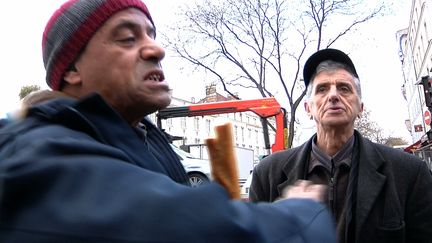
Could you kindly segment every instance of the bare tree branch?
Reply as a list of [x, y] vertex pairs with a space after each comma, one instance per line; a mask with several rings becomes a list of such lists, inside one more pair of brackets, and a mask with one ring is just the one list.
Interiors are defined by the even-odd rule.
[[383, 11], [384, 7], [382, 4], [380, 7], [375, 10], [369, 15], [361, 19], [357, 20], [356, 20], [353, 22], [341, 32], [333, 39], [329, 40], [328, 44], [327, 44], [326, 48], [330, 47], [335, 42], [340, 38], [345, 35], [350, 31], [356, 26], [365, 22], [373, 18], [378, 14]]
[[[329, 47], [362, 24], [378, 16], [383, 10], [383, 4], [371, 11], [366, 10], [371, 4], [362, 0], [227, 0], [223, 1], [201, 0], [181, 12], [185, 21], [179, 21], [174, 25], [170, 34], [164, 38], [168, 48], [174, 51], [177, 55], [191, 64], [196, 71], [204, 71], [215, 77], [229, 95], [235, 96], [232, 90], [245, 89], [256, 89], [262, 97], [268, 97], [274, 94], [285, 96], [279, 97], [280, 103], [289, 105], [287, 110], [289, 114], [289, 132], [288, 145], [291, 146], [295, 135], [296, 111], [307, 92], [300, 77], [306, 54], [320, 49], [324, 42]], [[339, 17], [344, 17], [345, 26], [334, 22]], [[364, 12], [358, 11], [363, 8]]]

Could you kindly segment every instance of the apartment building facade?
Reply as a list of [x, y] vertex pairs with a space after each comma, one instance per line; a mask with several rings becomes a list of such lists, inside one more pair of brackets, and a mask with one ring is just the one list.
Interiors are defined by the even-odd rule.
[[425, 115], [428, 109], [426, 106], [423, 86], [421, 84], [421, 79], [426, 76], [431, 75], [432, 67], [432, 17], [432, 2], [425, 0], [412, 0], [409, 23], [407, 28], [397, 32], [396, 36], [399, 43], [399, 53], [404, 81], [402, 88], [408, 106], [409, 118], [406, 122], [407, 128], [410, 132], [412, 137], [414, 147], [420, 146], [421, 142], [427, 140], [426, 132], [431, 128], [425, 121]]

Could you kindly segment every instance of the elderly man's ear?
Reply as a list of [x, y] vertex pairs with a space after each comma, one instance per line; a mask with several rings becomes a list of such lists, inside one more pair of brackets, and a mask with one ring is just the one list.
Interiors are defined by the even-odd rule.
[[310, 109], [308, 103], [309, 102], [304, 102], [304, 108], [310, 120], [313, 120], [313, 115], [311, 114]]
[[357, 116], [357, 118], [359, 118], [360, 119], [364, 110], [364, 105], [362, 102], [361, 105], [360, 110]]

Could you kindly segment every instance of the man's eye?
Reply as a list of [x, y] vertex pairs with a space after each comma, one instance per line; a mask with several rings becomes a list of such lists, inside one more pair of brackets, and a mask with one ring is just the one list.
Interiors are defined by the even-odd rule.
[[350, 87], [346, 86], [341, 86], [340, 89], [341, 91], [346, 92], [350, 92], [351, 91]]
[[316, 93], [321, 93], [326, 91], [326, 88], [324, 87], [318, 87], [316, 91], [318, 92]]
[[118, 42], [125, 44], [130, 44], [135, 42], [136, 38], [134, 37], [126, 37], [128, 38], [123, 38], [118, 40]]

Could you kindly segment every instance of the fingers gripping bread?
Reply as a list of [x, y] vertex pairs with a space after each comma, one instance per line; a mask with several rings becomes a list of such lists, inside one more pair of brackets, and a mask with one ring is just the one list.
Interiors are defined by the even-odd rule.
[[232, 199], [240, 199], [239, 177], [236, 158], [233, 144], [232, 127], [233, 126], [229, 123], [215, 127], [215, 131], [216, 137], [214, 138], [207, 139], [206, 142], [210, 159], [211, 166], [213, 179], [224, 187], [229, 193]]

